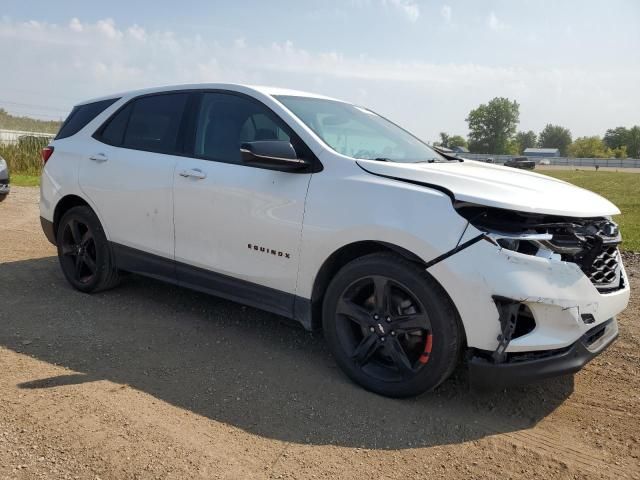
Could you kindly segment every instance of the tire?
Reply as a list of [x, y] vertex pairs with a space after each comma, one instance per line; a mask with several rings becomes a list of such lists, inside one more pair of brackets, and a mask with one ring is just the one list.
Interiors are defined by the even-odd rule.
[[4, 193], [6, 194], [0, 194], [0, 202], [4, 201], [8, 195], [9, 194]]
[[119, 276], [112, 251], [103, 229], [95, 213], [87, 206], [78, 206], [72, 208], [65, 213], [59, 223], [56, 234], [56, 239], [59, 262], [66, 279], [75, 289], [87, 293], [102, 291], [116, 286], [119, 281]]
[[368, 390], [388, 397], [404, 397], [415, 396], [435, 388], [449, 377], [459, 362], [463, 332], [456, 310], [440, 285], [421, 267], [395, 254], [383, 252], [363, 256], [345, 265], [332, 280], [326, 292], [323, 304], [323, 329], [330, 348], [342, 370], [354, 381]]

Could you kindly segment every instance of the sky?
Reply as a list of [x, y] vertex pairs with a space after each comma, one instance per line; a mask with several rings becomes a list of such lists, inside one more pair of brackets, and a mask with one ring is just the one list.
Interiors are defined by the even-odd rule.
[[14, 113], [48, 119], [63, 119], [76, 102], [120, 91], [161, 85], [207, 82], [226, 82], [278, 86], [319, 93], [363, 105], [383, 114], [429, 142], [437, 139], [439, 131], [467, 136], [466, 118], [471, 109], [500, 95], [520, 103], [520, 130], [540, 131], [547, 123], [564, 125], [576, 136], [603, 135], [607, 128], [640, 124], [640, 0], [444, 0], [340, 0], [256, 1], [176, 0], [91, 2], [84, 0], [0, 0], [0, 107]]

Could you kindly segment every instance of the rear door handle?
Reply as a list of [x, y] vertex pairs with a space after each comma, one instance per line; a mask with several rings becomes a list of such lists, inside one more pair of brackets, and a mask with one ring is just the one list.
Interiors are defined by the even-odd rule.
[[89, 159], [95, 162], [100, 163], [106, 162], [108, 159], [108, 157], [103, 153], [99, 153], [89, 157]]
[[188, 178], [204, 179], [208, 176], [202, 170], [195, 168], [194, 169], [190, 169], [179, 171], [179, 175], [183, 177]]

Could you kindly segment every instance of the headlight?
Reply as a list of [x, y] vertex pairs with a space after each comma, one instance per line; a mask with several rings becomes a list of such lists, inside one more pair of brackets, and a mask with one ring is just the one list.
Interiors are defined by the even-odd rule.
[[549, 241], [553, 240], [553, 235], [548, 233], [525, 233], [519, 234], [498, 232], [486, 231], [486, 237], [497, 245], [508, 250], [515, 251], [521, 253], [539, 256], [552, 259], [561, 260], [561, 255], [547, 246]]
[[456, 210], [475, 227], [485, 233], [486, 238], [502, 248], [524, 254], [576, 263], [600, 291], [611, 290], [621, 284], [620, 267], [620, 256], [617, 248], [621, 240], [618, 227], [609, 217], [576, 218], [512, 211], [489, 207], [461, 203], [455, 206]]
[[518, 248], [524, 242], [531, 242], [560, 254], [575, 254], [589, 244], [617, 244], [621, 242], [618, 226], [607, 217], [578, 218], [520, 212], [476, 205], [461, 203], [455, 206], [456, 210], [474, 226], [499, 241], [502, 247], [511, 249]]

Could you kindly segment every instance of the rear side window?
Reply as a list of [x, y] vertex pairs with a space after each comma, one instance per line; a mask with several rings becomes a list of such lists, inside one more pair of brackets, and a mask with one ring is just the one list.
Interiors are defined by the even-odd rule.
[[186, 105], [188, 94], [167, 94], [142, 98], [134, 102], [129, 120], [124, 135], [123, 146], [129, 148], [159, 152], [176, 152], [178, 133], [182, 117]]
[[178, 137], [183, 114], [185, 109], [188, 97], [187, 93], [146, 96], [132, 101], [109, 120], [97, 134], [97, 138], [101, 141], [108, 144], [121, 147], [163, 153], [178, 153], [181, 148]]
[[120, 98], [115, 98], [91, 103], [74, 107], [73, 109], [61, 127], [55, 139], [61, 139], [69, 137], [77, 133], [96, 117], [98, 115]]

